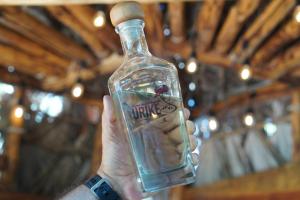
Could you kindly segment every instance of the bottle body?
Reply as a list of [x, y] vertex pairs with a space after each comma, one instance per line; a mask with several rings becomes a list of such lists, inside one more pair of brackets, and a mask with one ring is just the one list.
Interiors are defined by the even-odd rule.
[[176, 68], [171, 63], [154, 57], [149, 54], [137, 54], [134, 56], [128, 57], [123, 64], [109, 79], [109, 89], [113, 99], [118, 115], [118, 120], [122, 130], [126, 132], [141, 183], [145, 192], [152, 192], [181, 184], [188, 184], [194, 182], [195, 178], [195, 170], [192, 164], [190, 146], [185, 122], [181, 92]]
[[[133, 156], [142, 184], [144, 191], [149, 192], [155, 191], [180, 184], [187, 184], [193, 182], [195, 177], [195, 173], [191, 159], [191, 154], [186, 126], [184, 117], [182, 100], [176, 68], [169, 63], [148, 57], [150, 58], [139, 58], [132, 62], [124, 64], [128, 70], [124, 70], [120, 78], [114, 78], [110, 79], [109, 88], [115, 105], [117, 109], [119, 123], [126, 132]], [[174, 141], [170, 138], [170, 134], [179, 134], [179, 138]], [[172, 131], [178, 131], [178, 133], [172, 133]], [[133, 64], [134, 66], [127, 65]]]

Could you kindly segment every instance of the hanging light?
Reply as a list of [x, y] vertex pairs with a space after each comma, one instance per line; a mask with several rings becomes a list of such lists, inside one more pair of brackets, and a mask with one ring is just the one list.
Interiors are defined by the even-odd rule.
[[9, 73], [13, 73], [15, 70], [14, 66], [10, 65], [8, 67], [8, 71]]
[[181, 61], [181, 62], [178, 63], [178, 68], [182, 70], [183, 69], [185, 68], [185, 63]]
[[187, 63], [187, 72], [191, 73], [195, 73], [196, 72], [198, 67], [197, 63], [197, 59], [196, 61], [195, 57], [191, 57]]
[[195, 91], [196, 89], [196, 84], [194, 82], [190, 82], [188, 86], [189, 90], [191, 91]]
[[211, 116], [209, 117], [208, 126], [210, 131], [215, 131], [219, 128], [219, 124], [217, 118], [215, 116]]
[[189, 98], [191, 99], [188, 99], [187, 103], [190, 108], [194, 108], [196, 105], [196, 100], [193, 98]]
[[276, 123], [275, 125], [272, 121], [272, 120], [269, 119], [265, 121], [264, 126], [264, 130], [269, 137], [271, 137], [276, 133], [277, 129]]
[[255, 124], [255, 120], [253, 111], [250, 107], [247, 112], [243, 119], [245, 125], [249, 127], [253, 126]]
[[14, 117], [19, 119], [22, 118], [23, 118], [24, 114], [24, 107], [21, 105], [16, 105], [16, 106], [13, 111]]
[[83, 94], [84, 92], [84, 87], [80, 80], [79, 79], [73, 87], [72, 86], [71, 92], [72, 96], [76, 98], [80, 98]]
[[248, 64], [245, 64], [240, 72], [240, 78], [243, 80], [247, 80], [251, 78], [252, 73], [250, 68]]
[[171, 35], [171, 31], [169, 27], [168, 26], [164, 26], [163, 31], [164, 36], [169, 37]]
[[295, 15], [295, 19], [299, 24], [300, 22], [300, 8], [299, 5], [296, 9]]
[[93, 23], [95, 27], [99, 28], [104, 26], [106, 22], [106, 20], [105, 13], [103, 11], [99, 11], [95, 14], [94, 18]]

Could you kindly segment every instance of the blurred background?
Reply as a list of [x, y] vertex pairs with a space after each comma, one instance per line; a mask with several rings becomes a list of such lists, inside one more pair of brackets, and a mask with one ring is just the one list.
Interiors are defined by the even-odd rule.
[[[200, 164], [197, 170], [197, 182], [193, 185], [172, 189], [169, 194], [170, 200], [196, 200], [299, 199], [300, 193], [300, 13], [299, 1], [294, 0], [214, 0], [192, 1], [171, 0], [167, 1], [151, 0], [141, 0], [145, 13], [145, 30], [149, 48], [154, 55], [174, 63], [178, 69], [185, 106], [191, 110], [193, 120], [197, 126], [196, 135], [200, 138], [197, 151], [200, 155]], [[108, 94], [107, 81], [109, 77], [121, 64], [123, 59], [120, 41], [109, 19], [109, 9], [118, 1], [100, 0], [17, 0], [10, 1], [0, 0], [0, 200], [27, 199], [45, 200], [50, 199], [81, 183], [96, 171], [101, 161], [101, 126], [102, 96]]]

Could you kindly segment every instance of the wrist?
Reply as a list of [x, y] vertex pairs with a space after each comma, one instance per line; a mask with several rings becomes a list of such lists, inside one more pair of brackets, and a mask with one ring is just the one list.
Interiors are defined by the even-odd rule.
[[109, 175], [100, 167], [97, 172], [97, 175], [101, 176], [100, 177], [105, 179], [108, 180], [109, 183], [114, 191], [122, 197], [123, 197], [123, 191], [120, 185], [119, 185], [117, 180], [111, 176]]

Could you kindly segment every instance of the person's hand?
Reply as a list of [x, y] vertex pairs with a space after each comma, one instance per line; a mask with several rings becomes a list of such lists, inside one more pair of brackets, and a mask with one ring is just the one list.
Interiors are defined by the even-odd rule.
[[[139, 188], [136, 177], [136, 168], [133, 163], [131, 155], [130, 147], [128, 143], [125, 131], [120, 129], [117, 123], [116, 116], [113, 106], [112, 100], [110, 96], [104, 96], [103, 100], [104, 106], [104, 110], [102, 114], [102, 162], [100, 167], [98, 171], [98, 174], [103, 177], [108, 179], [112, 184], [113, 189], [124, 199], [133, 200], [140, 200], [142, 197], [142, 193]], [[182, 142], [180, 139], [179, 131], [176, 127], [169, 130], [168, 134], [157, 134], [162, 138], [168, 136], [168, 144], [172, 142], [176, 143], [176, 149], [177, 153], [180, 153], [182, 148]], [[196, 146], [196, 137], [191, 134], [195, 131], [195, 126], [193, 122], [188, 120], [190, 113], [186, 108], [185, 110], [185, 117], [191, 145], [191, 151], [195, 150]], [[168, 123], [169, 127], [173, 123]], [[157, 123], [161, 123], [159, 119]]]

